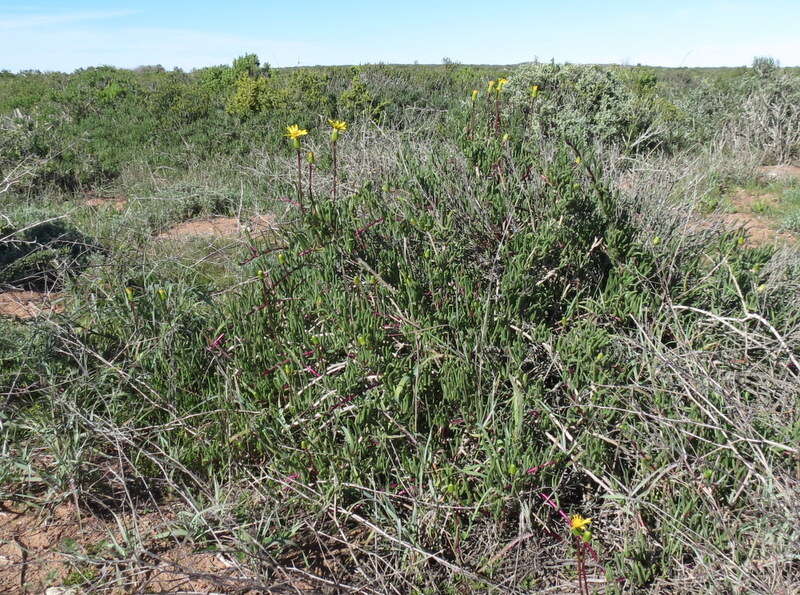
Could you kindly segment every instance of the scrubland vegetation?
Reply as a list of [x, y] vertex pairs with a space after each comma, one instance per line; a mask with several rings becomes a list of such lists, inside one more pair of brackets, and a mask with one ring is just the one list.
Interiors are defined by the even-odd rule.
[[[52, 543], [69, 561], [49, 581], [91, 590], [144, 591], [164, 552], [176, 546], [220, 552], [232, 570], [209, 578], [220, 592], [310, 587], [325, 592], [795, 592], [800, 586], [800, 409], [800, 260], [791, 234], [800, 230], [800, 183], [790, 178], [765, 179], [761, 165], [789, 164], [800, 156], [800, 75], [760, 58], [750, 68], [701, 71], [539, 64], [508, 67], [367, 65], [356, 67], [271, 69], [252, 55], [193, 73], [95, 68], [65, 74], [0, 72], [0, 290], [48, 293], [50, 308], [33, 318], [0, 317], [0, 499], [8, 510], [43, 515], [63, 502], [74, 506], [76, 520], [100, 515], [114, 530], [101, 545]], [[724, 218], [738, 190], [760, 195], [751, 212], [775, 225], [775, 241], [756, 241]], [[194, 234], [179, 223], [233, 221], [228, 232]], [[334, 174], [330, 119], [348, 123], [338, 136]], [[163, 521], [152, 533], [136, 520], [155, 511]], [[284, 135], [291, 124], [309, 132], [294, 145]]]

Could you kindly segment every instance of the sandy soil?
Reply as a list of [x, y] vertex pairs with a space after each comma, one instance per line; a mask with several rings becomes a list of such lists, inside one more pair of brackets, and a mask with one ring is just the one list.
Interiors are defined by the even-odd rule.
[[758, 169], [759, 173], [764, 177], [776, 179], [800, 179], [800, 166], [793, 164], [782, 164], [784, 165], [763, 166]]
[[99, 196], [92, 193], [86, 193], [84, 199], [84, 203], [85, 205], [97, 208], [112, 208], [118, 211], [122, 211], [126, 207], [128, 202], [126, 198], [122, 196], [115, 196], [111, 197], [105, 196]]
[[[190, 545], [155, 537], [169, 526], [169, 513], [153, 512], [134, 516], [122, 514], [108, 519], [77, 512], [72, 504], [61, 504], [49, 509], [28, 508], [7, 502], [0, 504], [0, 593], [43, 593], [50, 588], [53, 593], [73, 588], [75, 593], [86, 592], [80, 585], [84, 581], [88, 591], [110, 593], [162, 593], [177, 592], [208, 593], [256, 593], [251, 582], [233, 561], [216, 552], [194, 550]], [[110, 545], [115, 541], [124, 548], [136, 545], [126, 556]], [[128, 539], [123, 538], [120, 523], [129, 534]]]
[[37, 316], [55, 312], [62, 312], [64, 309], [63, 304], [58, 303], [63, 294], [57, 293], [47, 293], [32, 291], [7, 291], [0, 293], [0, 316], [13, 317], [19, 319], [29, 319]]
[[156, 237], [160, 239], [180, 239], [188, 237], [232, 237], [247, 232], [257, 235], [264, 234], [275, 227], [275, 219], [266, 215], [262, 215], [242, 224], [237, 218], [227, 217], [219, 217], [199, 219], [181, 222]]
[[737, 212], [733, 213], [725, 213], [713, 215], [709, 218], [711, 222], [718, 222], [727, 228], [733, 229], [744, 228], [747, 234], [749, 244], [755, 246], [767, 244], [781, 243], [794, 244], [797, 239], [793, 234], [775, 229], [775, 222], [768, 217], [753, 212], [753, 208], [756, 203], [765, 203], [776, 202], [778, 198], [768, 195], [754, 196], [741, 189], [730, 199]]

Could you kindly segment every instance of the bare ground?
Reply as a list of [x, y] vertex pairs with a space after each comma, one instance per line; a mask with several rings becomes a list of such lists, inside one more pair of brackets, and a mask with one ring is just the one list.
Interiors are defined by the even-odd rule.
[[783, 164], [781, 165], [763, 166], [758, 169], [759, 174], [767, 178], [776, 179], [800, 179], [800, 166], [793, 164]]
[[100, 196], [90, 192], [84, 195], [84, 203], [85, 205], [97, 208], [112, 208], [118, 211], [122, 211], [127, 206], [128, 200], [123, 196]]
[[774, 220], [767, 216], [761, 215], [754, 211], [756, 204], [767, 204], [777, 201], [776, 197], [768, 195], [755, 196], [740, 189], [731, 199], [732, 204], [737, 211], [733, 213], [724, 213], [712, 215], [709, 219], [711, 223], [720, 223], [724, 228], [735, 229], [743, 228], [747, 235], [747, 240], [750, 245], [757, 246], [776, 243], [795, 244], [797, 239], [795, 235], [789, 232], [777, 230]]
[[[252, 593], [261, 592], [235, 561], [218, 552], [198, 551], [191, 546], [159, 535], [169, 526], [170, 514], [162, 511], [104, 518], [80, 512], [71, 504], [60, 504], [48, 509], [27, 507], [7, 502], [0, 504], [0, 593], [42, 593], [55, 587], [70, 588], [79, 587], [76, 592], [137, 593], [168, 593], [172, 592], [213, 593]], [[294, 588], [299, 590], [306, 585], [295, 583]]]
[[170, 228], [156, 237], [160, 239], [176, 240], [191, 237], [233, 237], [245, 232], [251, 232], [257, 235], [265, 233], [274, 228], [275, 222], [273, 217], [266, 215], [260, 215], [243, 224], [238, 218], [228, 217], [218, 217], [198, 219], [182, 222]]
[[49, 293], [34, 291], [12, 291], [0, 292], [0, 317], [11, 317], [19, 319], [30, 319], [39, 316], [63, 311], [63, 304], [59, 302], [63, 295], [59, 293]]

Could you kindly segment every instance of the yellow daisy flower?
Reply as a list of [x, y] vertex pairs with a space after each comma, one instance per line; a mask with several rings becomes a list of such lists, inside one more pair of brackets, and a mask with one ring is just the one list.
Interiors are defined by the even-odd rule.
[[347, 131], [348, 126], [346, 122], [342, 120], [337, 120], [329, 119], [328, 122], [333, 129], [337, 131], [343, 132]]
[[591, 523], [592, 519], [590, 518], [583, 518], [581, 514], [576, 514], [571, 517], [570, 522], [570, 528], [575, 531], [581, 531], [585, 530], [587, 526]]
[[285, 136], [293, 140], [299, 139], [300, 137], [308, 134], [308, 131], [305, 129], [300, 129], [298, 125], [291, 125], [286, 128], [287, 132], [286, 132]]

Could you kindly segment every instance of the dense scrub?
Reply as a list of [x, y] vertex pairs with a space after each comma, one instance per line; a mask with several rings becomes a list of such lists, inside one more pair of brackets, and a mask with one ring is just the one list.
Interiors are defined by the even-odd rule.
[[[34, 169], [0, 198], [8, 214], [8, 236], [31, 246], [17, 231], [44, 209], [42, 188], [114, 183], [169, 202], [134, 201], [124, 213], [107, 212], [100, 223], [81, 205], [69, 220], [108, 252], [82, 256], [83, 275], [62, 277], [75, 302], [52, 323], [0, 321], [2, 382], [0, 492], [2, 499], [76, 497], [85, 507], [116, 511], [179, 499], [188, 512], [175, 520], [174, 536], [231, 553], [264, 586], [302, 562], [327, 587], [429, 592], [495, 589], [520, 592], [575, 585], [577, 557], [607, 592], [668, 589], [768, 592], [796, 587], [798, 395], [800, 344], [800, 260], [788, 249], [746, 246], [742, 232], [687, 227], [686, 185], [644, 180], [645, 192], [621, 189], [646, 159], [694, 159], [709, 154], [711, 139], [767, 160], [795, 156], [794, 76], [777, 71], [747, 70], [728, 80], [666, 89], [653, 72], [537, 64], [510, 71], [508, 85], [485, 92], [488, 69], [449, 65], [425, 68], [383, 66], [275, 71], [246, 56], [232, 65], [188, 74], [102, 70], [0, 78], [17, 99], [8, 105], [50, 125], [23, 125], [2, 155], [4, 167], [28, 158]], [[162, 246], [153, 236], [167, 223], [200, 214], [244, 214], [271, 210], [276, 225], [265, 235], [245, 231], [241, 244]], [[314, 168], [302, 161], [302, 192], [297, 192], [295, 161], [282, 132], [295, 122], [309, 129], [302, 148], [318, 153]], [[332, 116], [355, 121], [339, 141], [339, 170], [334, 174], [325, 123]], [[51, 97], [26, 103], [23, 88], [46, 81]], [[592, 517], [592, 536], [569, 531], [570, 515]], [[740, 108], [700, 115], [717, 98]], [[782, 115], [759, 133], [763, 115]], [[341, 185], [337, 200], [330, 195], [334, 175]], [[168, 164], [174, 173], [162, 180], [156, 172]]]

